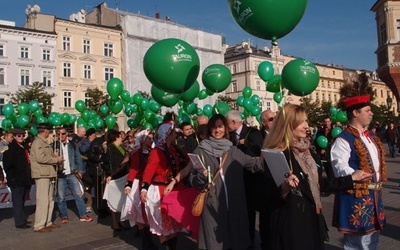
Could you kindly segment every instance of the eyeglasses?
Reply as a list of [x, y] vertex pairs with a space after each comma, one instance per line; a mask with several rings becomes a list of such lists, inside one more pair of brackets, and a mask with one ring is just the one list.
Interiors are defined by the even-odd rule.
[[24, 135], [22, 134], [18, 134], [14, 136], [19, 138], [20, 137], [24, 137]]
[[65, 132], [63, 133], [58, 133], [58, 135], [64, 135], [68, 133]]
[[272, 122], [274, 119], [274, 117], [272, 117], [267, 120], [270, 122]]

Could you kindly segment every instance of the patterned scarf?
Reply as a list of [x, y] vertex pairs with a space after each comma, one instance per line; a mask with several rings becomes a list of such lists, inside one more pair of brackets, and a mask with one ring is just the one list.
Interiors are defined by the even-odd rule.
[[292, 143], [291, 148], [294, 154], [296, 160], [299, 164], [301, 168], [306, 175], [308, 179], [308, 181], [317, 209], [321, 209], [322, 205], [320, 195], [320, 188], [318, 178], [319, 180], [317, 168], [314, 160], [310, 152], [309, 147], [310, 149], [310, 144], [309, 140], [301, 139], [300, 141], [296, 141]]

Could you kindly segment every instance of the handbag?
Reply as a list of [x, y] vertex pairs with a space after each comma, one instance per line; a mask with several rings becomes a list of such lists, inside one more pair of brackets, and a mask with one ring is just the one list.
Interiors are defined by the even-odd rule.
[[222, 168], [228, 155], [228, 151], [224, 156], [223, 160], [222, 160], [218, 169], [214, 175], [212, 179], [212, 182], [207, 184], [203, 190], [197, 195], [193, 202], [192, 207], [192, 215], [197, 217], [201, 215], [204, 207], [205, 198], [208, 193], [209, 193], [211, 186], [212, 183], [214, 183]]

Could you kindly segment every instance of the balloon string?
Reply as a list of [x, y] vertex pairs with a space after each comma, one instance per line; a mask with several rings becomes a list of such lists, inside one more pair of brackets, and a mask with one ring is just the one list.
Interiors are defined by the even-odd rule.
[[[285, 110], [283, 106], [285, 105], [286, 97], [288, 93], [288, 91], [289, 90], [285, 89], [283, 91], [283, 96], [281, 102], [279, 103], [279, 107], [282, 108], [282, 114], [285, 121], [287, 119]], [[285, 138], [285, 139], [289, 154], [289, 163], [290, 171], [293, 171], [292, 160], [290, 150], [291, 152], [290, 145], [290, 141], [288, 133], [286, 131]], [[280, 84], [280, 91], [282, 94], [282, 87]]]

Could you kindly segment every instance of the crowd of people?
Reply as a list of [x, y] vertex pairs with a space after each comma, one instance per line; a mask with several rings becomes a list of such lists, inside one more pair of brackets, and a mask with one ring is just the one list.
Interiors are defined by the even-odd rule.
[[[24, 202], [32, 184], [36, 185], [36, 209], [33, 227], [35, 232], [49, 232], [61, 226], [51, 221], [56, 200], [61, 224], [70, 223], [65, 195], [68, 187], [74, 199], [80, 221], [89, 223], [94, 219], [90, 214], [96, 212], [99, 218], [111, 215], [114, 235], [135, 225], [142, 240], [142, 249], [157, 249], [158, 244], [152, 235], [156, 235], [165, 249], [177, 249], [177, 233], [184, 233], [196, 240], [198, 249], [250, 249], [255, 247], [256, 210], [259, 212], [259, 230], [262, 249], [324, 249], [324, 242], [329, 238], [320, 195], [335, 193], [334, 214], [333, 224], [344, 234], [343, 249], [377, 249], [380, 231], [386, 223], [381, 195], [382, 183], [386, 181], [385, 151], [377, 134], [367, 133], [372, 115], [368, 96], [355, 96], [343, 100], [349, 121], [337, 138], [331, 136], [332, 124], [329, 117], [325, 118], [323, 128], [314, 132], [316, 136], [325, 135], [329, 141], [328, 147], [322, 148], [315, 143], [308, 124], [306, 109], [295, 104], [286, 104], [276, 113], [269, 110], [262, 112], [260, 130], [246, 125], [238, 111], [233, 110], [224, 115], [216, 114], [211, 117], [200, 116], [195, 123], [185, 122], [178, 124], [175, 113], [167, 113], [159, 127], [154, 130], [137, 128], [126, 132], [111, 128], [105, 134], [95, 130], [78, 127], [75, 135], [70, 135], [66, 128], [58, 128], [54, 138], [50, 137], [52, 129], [48, 124], [39, 124], [37, 138], [25, 137], [26, 132], [19, 128], [5, 134], [0, 156], [8, 179], [0, 178], [1, 183], [6, 181], [12, 192], [15, 227], [24, 229], [31, 227], [24, 212]], [[264, 148], [282, 152], [290, 168], [282, 183], [276, 183], [267, 159], [261, 154]], [[395, 157], [397, 151], [398, 131], [391, 123], [385, 133], [391, 157]], [[196, 216], [191, 213], [193, 201], [199, 193], [207, 191], [201, 216]], [[200, 168], [193, 159], [196, 155], [200, 161]]]

